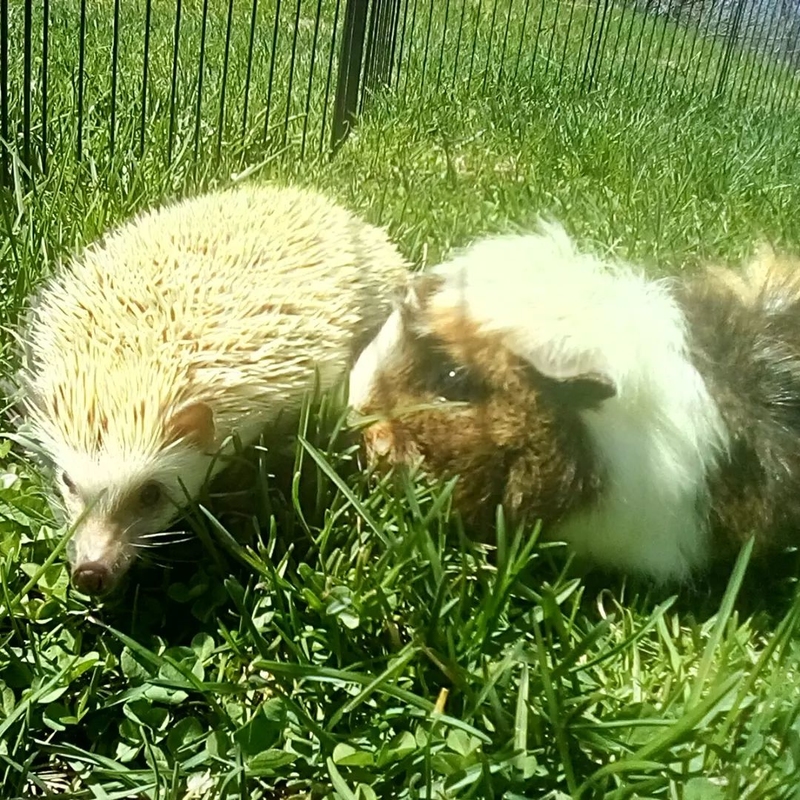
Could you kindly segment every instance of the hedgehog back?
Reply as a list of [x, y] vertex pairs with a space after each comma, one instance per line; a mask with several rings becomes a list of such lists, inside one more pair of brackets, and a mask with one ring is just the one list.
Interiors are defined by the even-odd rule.
[[352, 335], [379, 323], [388, 311], [389, 288], [402, 284], [408, 267], [381, 229], [370, 226], [321, 195], [295, 188], [245, 187], [205, 195], [145, 213], [88, 248], [43, 289], [33, 310], [26, 338], [29, 352], [28, 382], [34, 401], [33, 418], [41, 437], [53, 447], [64, 445], [86, 452], [101, 448], [132, 452], [160, 448], [165, 414], [186, 400], [200, 400], [211, 405], [223, 436], [248, 417], [266, 425], [281, 409], [297, 406], [317, 367], [325, 389], [343, 372]]

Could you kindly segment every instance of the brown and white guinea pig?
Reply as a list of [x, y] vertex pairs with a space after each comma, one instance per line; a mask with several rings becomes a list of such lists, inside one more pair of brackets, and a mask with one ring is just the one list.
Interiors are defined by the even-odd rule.
[[663, 581], [685, 580], [716, 556], [730, 555], [753, 532], [757, 552], [797, 539], [800, 527], [800, 271], [799, 264], [762, 251], [742, 274], [717, 268], [691, 278], [650, 280], [634, 268], [581, 251], [557, 223], [542, 223], [535, 234], [488, 238], [415, 279], [405, 300], [356, 362], [350, 376], [350, 404], [358, 415], [378, 418], [364, 428], [365, 451], [372, 464], [406, 464], [418, 461], [426, 473], [438, 478], [457, 476], [455, 502], [465, 520], [486, 519], [500, 502], [513, 518], [542, 519], [544, 536], [566, 542], [591, 563]]
[[23, 408], [21, 426], [32, 447], [52, 463], [67, 522], [77, 526], [68, 551], [74, 584], [93, 595], [113, 589], [138, 554], [179, 516], [182, 508], [197, 497], [205, 482], [223, 468], [237, 438], [245, 447], [298, 411], [315, 382], [324, 391], [346, 380], [358, 340], [372, 336], [390, 313], [392, 292], [406, 283], [407, 265], [386, 234], [320, 194], [294, 187], [242, 185], [163, 205], [136, 216], [72, 258], [41, 288], [18, 335], [24, 346], [16, 390]]

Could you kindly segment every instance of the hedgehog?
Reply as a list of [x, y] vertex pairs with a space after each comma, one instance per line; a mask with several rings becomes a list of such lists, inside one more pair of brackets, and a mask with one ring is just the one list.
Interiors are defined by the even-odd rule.
[[797, 543], [800, 526], [800, 259], [761, 248], [742, 269], [717, 266], [652, 280], [637, 266], [581, 248], [557, 222], [545, 221], [532, 233], [488, 237], [413, 279], [404, 300], [356, 361], [348, 383], [354, 423], [360, 424], [368, 463], [379, 471], [413, 466], [434, 479], [456, 478], [453, 504], [476, 531], [489, 529], [499, 504], [513, 521], [541, 521], [543, 537], [566, 542], [583, 563], [665, 584], [691, 583], [714, 563], [725, 565], [753, 533], [756, 557]]
[[390, 311], [390, 297], [407, 281], [408, 265], [385, 233], [313, 191], [291, 187], [246, 185], [213, 192], [150, 209], [120, 226], [63, 265], [36, 295], [16, 334], [23, 346], [16, 386], [22, 407], [25, 436], [52, 467], [67, 521], [76, 528], [67, 548], [73, 586], [90, 595], [105, 594], [117, 586], [147, 537], [169, 528], [223, 465], [231, 447], [251, 444], [279, 418], [297, 412], [310, 389], [328, 390], [345, 377], [360, 344], [378, 329]]

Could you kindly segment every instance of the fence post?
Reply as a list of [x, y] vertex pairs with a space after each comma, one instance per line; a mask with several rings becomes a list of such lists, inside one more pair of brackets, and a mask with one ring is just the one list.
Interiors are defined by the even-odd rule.
[[346, 137], [356, 118], [358, 105], [358, 94], [362, 69], [364, 45], [368, 13], [369, 0], [347, 0], [338, 70], [337, 86], [334, 104], [334, 113], [332, 123], [332, 138], [331, 147], [334, 152]]
[[393, 66], [398, 19], [401, 0], [347, 0], [340, 57], [332, 127], [332, 149], [334, 153], [347, 136], [363, 106], [364, 95], [375, 88], [378, 84], [390, 85]]

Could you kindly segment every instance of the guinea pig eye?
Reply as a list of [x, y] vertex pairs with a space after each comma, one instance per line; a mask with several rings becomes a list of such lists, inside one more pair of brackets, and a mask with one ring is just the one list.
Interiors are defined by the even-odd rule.
[[487, 394], [487, 386], [480, 376], [473, 371], [468, 365], [454, 361], [449, 355], [445, 343], [433, 336], [419, 336], [414, 343], [413, 361], [414, 365], [414, 380], [418, 388], [444, 402], [475, 402]]
[[139, 503], [144, 508], [152, 508], [158, 504], [163, 495], [162, 488], [158, 483], [153, 481], [145, 484], [141, 489], [139, 493]]
[[428, 390], [445, 401], [458, 402], [468, 402], [477, 400], [483, 392], [483, 384], [466, 365], [458, 365], [450, 361], [443, 361], [428, 373], [426, 382]]

